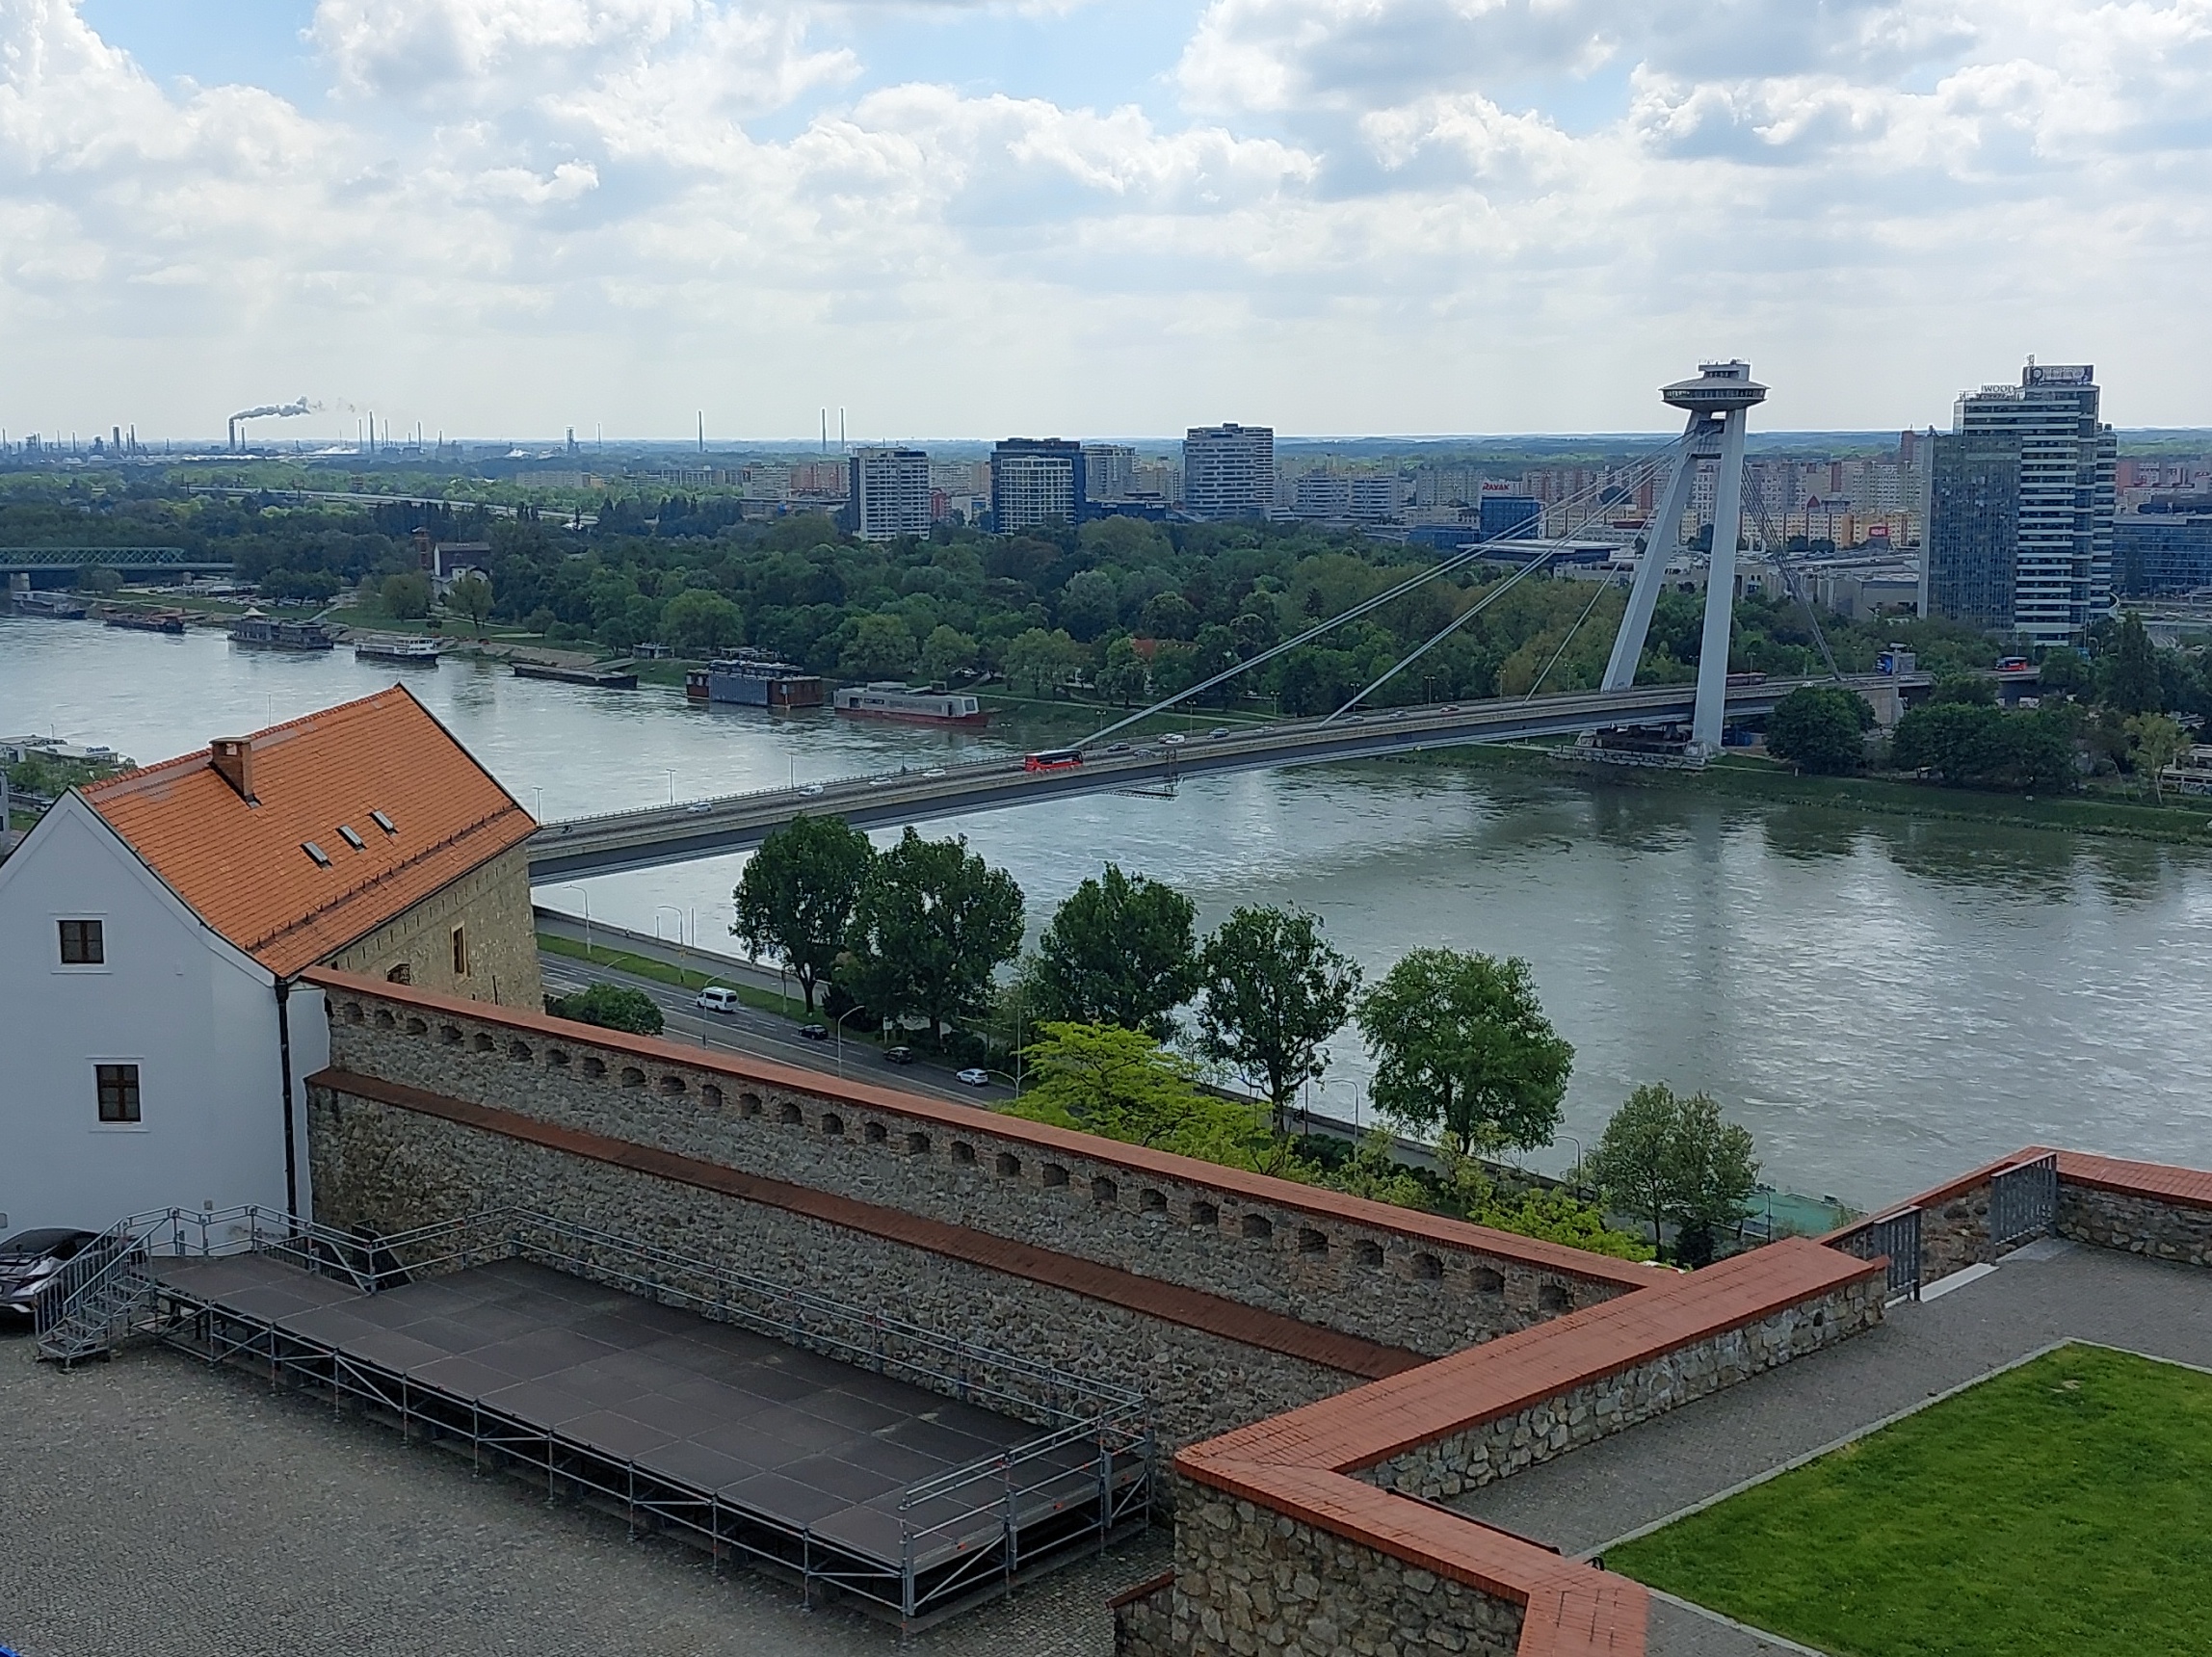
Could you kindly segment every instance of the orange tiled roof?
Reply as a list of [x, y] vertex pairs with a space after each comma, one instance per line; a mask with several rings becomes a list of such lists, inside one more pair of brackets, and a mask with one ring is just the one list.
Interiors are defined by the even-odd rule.
[[[454, 881], [528, 838], [535, 822], [410, 694], [397, 687], [256, 732], [250, 739], [253, 804], [247, 802], [216, 769], [205, 749], [82, 789], [92, 808], [211, 928], [281, 978], [327, 959]], [[302, 846], [311, 840], [327, 855], [329, 866], [319, 865]], [[360, 837], [360, 850], [347, 841], [341, 825]], [[389, 833], [375, 819], [379, 811], [393, 825]]]

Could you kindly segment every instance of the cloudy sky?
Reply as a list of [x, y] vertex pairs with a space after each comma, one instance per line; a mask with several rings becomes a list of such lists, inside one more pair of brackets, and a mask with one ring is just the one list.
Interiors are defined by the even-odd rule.
[[1745, 355], [1774, 389], [1767, 423], [1795, 429], [1944, 424], [1961, 387], [2015, 377], [2022, 358], [2094, 362], [2120, 425], [2212, 425], [2212, 0], [0, 0], [0, 426], [22, 432], [212, 433], [231, 408], [307, 395], [327, 411], [294, 423], [301, 435], [351, 434], [356, 408], [450, 434], [683, 435], [703, 408], [710, 438], [796, 437], [841, 405], [855, 436], [1158, 434], [1229, 418], [1303, 434], [1641, 430], [1668, 424], [1652, 389], [1710, 355]]

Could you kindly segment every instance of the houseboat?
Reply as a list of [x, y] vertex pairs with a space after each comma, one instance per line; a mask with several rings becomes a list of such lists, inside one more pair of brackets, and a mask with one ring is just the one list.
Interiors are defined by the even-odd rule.
[[513, 665], [514, 675], [521, 678], [555, 681], [595, 688], [630, 690], [638, 687], [638, 676], [634, 671], [590, 667], [575, 668], [540, 662], [517, 660]]
[[435, 640], [417, 637], [384, 637], [356, 639], [353, 646], [356, 660], [401, 665], [416, 665], [438, 666], [440, 654], [439, 643]]
[[288, 620], [268, 617], [256, 609], [250, 609], [235, 619], [229, 627], [228, 636], [233, 644], [254, 647], [303, 651], [332, 650], [336, 642], [334, 635], [317, 619]]
[[145, 611], [111, 608], [100, 612], [100, 618], [107, 627], [153, 632], [180, 636], [186, 630], [187, 618], [182, 612], [171, 610]]
[[973, 694], [911, 689], [894, 680], [840, 689], [835, 693], [832, 705], [837, 713], [850, 716], [927, 723], [976, 726], [987, 724], [989, 716]]
[[761, 652], [747, 651], [730, 658], [712, 661], [706, 667], [686, 671], [686, 697], [693, 701], [734, 704], [782, 710], [821, 707], [825, 700], [825, 681], [795, 665], [781, 662]]

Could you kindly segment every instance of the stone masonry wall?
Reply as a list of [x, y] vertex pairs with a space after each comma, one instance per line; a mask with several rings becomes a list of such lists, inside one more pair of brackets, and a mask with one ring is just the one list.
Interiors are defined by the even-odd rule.
[[1108, 1601], [1113, 1614], [1115, 1657], [1182, 1657], [1174, 1642], [1173, 1614], [1176, 1585], [1172, 1571], [1165, 1579], [1120, 1594]]
[[2159, 1200], [2155, 1197], [2110, 1192], [2062, 1180], [2056, 1227], [2060, 1235], [2095, 1246], [2195, 1266], [2212, 1266], [2212, 1210]]
[[867, 1310], [974, 1339], [983, 1345], [1150, 1395], [1160, 1434], [1172, 1447], [1345, 1390], [1356, 1379], [1317, 1364], [1262, 1350], [1072, 1293], [799, 1215], [315, 1086], [309, 1092], [309, 1145], [320, 1221], [342, 1228], [363, 1223], [384, 1233], [504, 1205], [524, 1207], [816, 1292]]
[[1885, 1302], [1880, 1282], [1859, 1282], [1752, 1324], [1682, 1347], [1643, 1364], [1593, 1381], [1569, 1392], [1403, 1453], [1356, 1475], [1369, 1483], [1431, 1500], [1443, 1500], [1506, 1477], [1849, 1337], [1882, 1321]]
[[[333, 957], [329, 965], [381, 980], [404, 965], [409, 985], [452, 996], [489, 1001], [535, 1013], [543, 1010], [543, 991], [530, 892], [526, 846], [518, 846], [430, 896]], [[465, 931], [466, 972], [454, 971], [453, 931], [458, 927]]]
[[1128, 1651], [1209, 1657], [1227, 1652], [1247, 1657], [1327, 1657], [1349, 1652], [1367, 1657], [1427, 1657], [1436, 1651], [1512, 1657], [1519, 1645], [1523, 1608], [1296, 1519], [1187, 1480], [1178, 1494], [1174, 1582], [1164, 1639], [1155, 1613], [1143, 1631], [1154, 1644]]
[[1634, 1280], [1619, 1262], [1593, 1260], [1591, 1275], [1429, 1236], [1390, 1229], [1127, 1167], [1102, 1155], [1048, 1150], [1001, 1132], [986, 1110], [962, 1132], [815, 1092], [744, 1080], [705, 1068], [595, 1046], [588, 1025], [548, 1038], [339, 990], [330, 992], [331, 1065], [907, 1211], [1118, 1267], [1382, 1342], [1438, 1355], [1615, 1297]]

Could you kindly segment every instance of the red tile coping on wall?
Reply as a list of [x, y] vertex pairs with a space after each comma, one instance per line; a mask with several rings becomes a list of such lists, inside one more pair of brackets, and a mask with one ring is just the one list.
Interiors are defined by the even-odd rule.
[[1408, 1372], [1232, 1432], [1180, 1452], [1176, 1462], [1194, 1468], [1216, 1459], [1257, 1460], [1347, 1473], [1376, 1464], [1405, 1450], [1521, 1410], [1696, 1342], [1762, 1321], [1794, 1304], [1882, 1274], [1879, 1266], [1801, 1238], [1786, 1239], [1691, 1274], [1674, 1274], [1634, 1295], [1617, 1298], [1432, 1361]]
[[959, 1225], [585, 1131], [332, 1067], [307, 1077], [309, 1086], [410, 1111], [681, 1184], [762, 1204], [1072, 1293], [1230, 1340], [1363, 1378], [1390, 1377], [1423, 1364], [1423, 1355], [1251, 1306], [1229, 1299]]
[[1404, 1451], [1514, 1413], [1692, 1344], [1763, 1320], [1795, 1304], [1880, 1276], [1882, 1269], [1804, 1239], [1790, 1239], [1470, 1349], [1185, 1449], [1174, 1458], [1178, 1471], [1195, 1480], [1525, 1607], [1520, 1657], [1628, 1657], [1643, 1651], [1648, 1600], [1636, 1584], [1563, 1559], [1533, 1543], [1348, 1476]]
[[[2181, 1207], [2212, 1209], [2212, 1172], [2156, 1164], [2116, 1159], [2087, 1153], [2057, 1151], [2060, 1181]], [[2043, 1153], [2030, 1150], [2023, 1157]]]
[[1996, 1174], [2055, 1155], [2061, 1183], [2071, 1183], [2180, 1206], [2212, 1208], [2212, 1172], [2158, 1164], [2119, 1159], [2040, 1145], [2030, 1145], [1828, 1233], [1821, 1241], [1832, 1244], [1854, 1235], [1882, 1221], [1911, 1210], [1936, 1208], [1988, 1181]]
[[1565, 1277], [1632, 1289], [1646, 1288], [1658, 1275], [1651, 1268], [1445, 1218], [1000, 1114], [992, 1114], [873, 1084], [830, 1076], [758, 1058], [623, 1033], [326, 968], [313, 968], [300, 976], [323, 989], [525, 1032], [578, 1047], [595, 1047], [866, 1107], [954, 1130], [971, 1131], [1204, 1188], [1247, 1200], [1356, 1224], [1460, 1250], [1480, 1252]]

